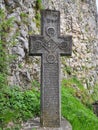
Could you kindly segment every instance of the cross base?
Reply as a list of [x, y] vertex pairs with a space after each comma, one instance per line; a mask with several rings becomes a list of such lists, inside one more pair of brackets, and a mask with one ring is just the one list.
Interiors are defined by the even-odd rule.
[[[26, 123], [24, 124], [22, 125], [27, 127], [24, 127], [20, 130], [34, 130], [32, 129], [41, 130], [72, 130], [72, 126], [71, 125], [67, 120], [63, 118], [61, 121], [61, 126], [57, 128], [45, 127], [41, 127], [40, 124], [40, 118], [35, 118], [35, 119], [28, 121], [31, 123], [25, 122]], [[26, 124], [29, 124], [27, 125], [29, 126], [25, 125]], [[31, 127], [30, 128], [30, 126], [31, 126]]]
[[62, 119], [61, 122], [61, 126], [59, 128], [55, 128], [45, 127], [40, 127], [35, 130], [72, 130], [72, 127], [68, 121], [64, 119]]

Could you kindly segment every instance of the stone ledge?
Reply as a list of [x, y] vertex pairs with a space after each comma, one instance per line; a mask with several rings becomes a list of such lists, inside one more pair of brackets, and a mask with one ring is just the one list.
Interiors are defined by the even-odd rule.
[[39, 118], [35, 118], [35, 119], [29, 121], [22, 124], [23, 128], [20, 130], [34, 130], [32, 129], [37, 130], [72, 130], [72, 126], [71, 125], [67, 120], [63, 118], [61, 122], [61, 127], [59, 128], [52, 128], [40, 127], [40, 119]]

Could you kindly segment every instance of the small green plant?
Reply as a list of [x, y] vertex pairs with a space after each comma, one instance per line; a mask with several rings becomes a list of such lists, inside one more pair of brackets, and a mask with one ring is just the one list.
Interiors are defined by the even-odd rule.
[[35, 19], [36, 25], [39, 29], [40, 25], [40, 21], [41, 15], [40, 17], [40, 12], [38, 11], [35, 16]]
[[28, 24], [28, 15], [26, 13], [22, 12], [21, 11], [20, 16], [22, 20], [22, 22], [25, 22], [23, 23]]
[[36, 3], [36, 8], [35, 6], [36, 13], [34, 22], [35, 20], [36, 23], [36, 25], [39, 29], [40, 25], [40, 20], [41, 16], [40, 15], [40, 11], [42, 8], [42, 0], [37, 0]]
[[64, 67], [66, 68], [64, 68], [68, 75], [71, 75], [72, 70], [71, 67], [67, 66]]
[[36, 9], [38, 10], [42, 9], [42, 0], [36, 0]]
[[31, 129], [34, 130], [38, 130], [35, 128]]
[[24, 17], [22, 18], [27, 17], [27, 14], [23, 12], [21, 12], [20, 15], [20, 17]]
[[64, 73], [68, 73], [66, 74], [70, 75], [72, 74], [72, 68], [66, 64], [65, 59], [67, 58], [63, 57], [61, 59], [62, 64], [64, 65], [63, 69]]
[[98, 101], [98, 85], [97, 83], [94, 87], [93, 93], [90, 95], [92, 96], [93, 102]]
[[21, 63], [17, 65], [19, 66], [17, 67], [22, 68], [23, 67]]
[[33, 79], [32, 86], [32, 87], [39, 88], [40, 88], [40, 83], [38, 81], [34, 80]]

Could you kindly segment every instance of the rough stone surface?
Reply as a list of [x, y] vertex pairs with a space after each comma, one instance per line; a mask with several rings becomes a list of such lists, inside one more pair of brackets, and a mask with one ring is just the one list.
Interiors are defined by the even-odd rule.
[[[96, 4], [95, 0], [86, 1], [78, 0], [42, 0], [42, 3], [44, 7], [44, 9], [55, 9], [60, 11], [61, 15], [61, 27], [60, 25], [61, 34], [66, 35], [72, 35], [73, 37], [73, 50], [72, 57], [71, 59], [65, 58], [64, 58], [60, 60], [65, 61], [62, 65], [62, 78], [67, 78], [70, 76], [75, 76], [79, 78], [84, 84], [86, 88], [88, 85], [92, 87], [97, 80], [98, 76], [98, 51], [97, 22]], [[31, 87], [31, 84], [33, 80], [34, 79], [39, 81], [40, 73], [40, 64], [39, 59], [38, 57], [34, 58], [29, 58], [28, 55], [28, 38], [29, 34], [39, 34], [38, 20], [36, 18], [36, 14], [38, 11], [36, 7], [36, 0], [1, 0], [0, 3], [0, 8], [4, 9], [6, 12], [7, 18], [14, 17], [15, 17], [14, 27], [13, 27], [11, 32], [9, 35], [8, 40], [17, 32], [19, 33], [15, 40], [16, 44], [12, 50], [13, 53], [17, 55], [17, 58], [13, 62], [11, 66], [11, 75], [9, 76], [9, 80], [10, 84], [18, 85], [24, 87], [22, 88], [27, 88]], [[71, 74], [70, 75], [64, 70], [67, 70], [63, 68], [66, 66], [70, 66], [71, 70]], [[31, 80], [28, 80], [28, 78], [26, 74], [24, 79], [24, 71], [29, 74]]]

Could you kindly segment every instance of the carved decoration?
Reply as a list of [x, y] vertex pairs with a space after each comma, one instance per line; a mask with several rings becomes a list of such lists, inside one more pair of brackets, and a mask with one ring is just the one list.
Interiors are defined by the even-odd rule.
[[55, 51], [55, 50], [57, 47], [57, 45], [55, 41], [51, 39], [49, 39], [45, 44], [44, 46], [47, 46], [44, 48], [48, 48], [46, 49], [50, 51]]
[[47, 27], [49, 28], [46, 28], [46, 33], [47, 31], [48, 36], [53, 37], [54, 37], [56, 33], [55, 28], [51, 27]]
[[54, 54], [51, 54], [47, 55], [47, 62], [53, 64], [51, 63], [55, 63], [56, 57]]
[[59, 48], [62, 50], [65, 50], [67, 48], [67, 44], [69, 44], [65, 41], [64, 41], [59, 44]]
[[42, 47], [42, 41], [38, 40], [35, 41], [35, 46], [33, 47], [37, 50], [40, 50]]

